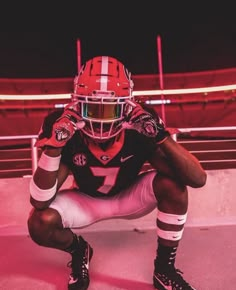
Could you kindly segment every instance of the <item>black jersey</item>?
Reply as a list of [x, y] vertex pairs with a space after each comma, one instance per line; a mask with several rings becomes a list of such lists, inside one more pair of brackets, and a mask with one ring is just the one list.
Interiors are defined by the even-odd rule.
[[[63, 148], [61, 161], [69, 167], [80, 190], [85, 193], [91, 196], [113, 196], [131, 184], [135, 179], [139, 173], [143, 165], [153, 153], [156, 148], [155, 142], [150, 138], [142, 135], [134, 130], [124, 130], [111, 147], [106, 150], [101, 149], [100, 145], [85, 137], [81, 131], [76, 131], [76, 132]], [[53, 122], [55, 121], [55, 115], [58, 119], [58, 113], [54, 113], [45, 118], [45, 119], [39, 138], [49, 137]]]

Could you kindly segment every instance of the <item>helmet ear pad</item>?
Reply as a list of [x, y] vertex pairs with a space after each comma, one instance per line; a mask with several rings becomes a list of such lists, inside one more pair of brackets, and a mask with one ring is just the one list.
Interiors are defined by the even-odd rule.
[[72, 96], [73, 101], [78, 103], [78, 112], [82, 117], [86, 124], [82, 131], [91, 138], [98, 139], [109, 139], [114, 137], [123, 129], [121, 125], [132, 108], [128, 103], [128, 101], [133, 100], [132, 91], [133, 93], [133, 82], [131, 78], [131, 75], [121, 62], [112, 57], [106, 56], [97, 56], [87, 61], [82, 67], [78, 75], [74, 80], [74, 92]]

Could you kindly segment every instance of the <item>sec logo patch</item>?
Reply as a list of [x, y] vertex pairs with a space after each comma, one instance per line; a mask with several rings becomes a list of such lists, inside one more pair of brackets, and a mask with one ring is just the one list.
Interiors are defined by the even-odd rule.
[[80, 154], [76, 154], [73, 158], [73, 163], [78, 166], [85, 166], [87, 163], [87, 158], [85, 154], [81, 153]]

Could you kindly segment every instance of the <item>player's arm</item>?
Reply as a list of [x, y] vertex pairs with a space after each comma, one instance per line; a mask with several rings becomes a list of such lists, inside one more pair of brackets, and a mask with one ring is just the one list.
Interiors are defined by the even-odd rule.
[[165, 139], [165, 141], [160, 144], [156, 152], [149, 161], [151, 165], [155, 168], [160, 172], [174, 178], [178, 178], [179, 181], [186, 185], [196, 188], [201, 187], [205, 185], [207, 176], [205, 171], [202, 167], [198, 159], [187, 150], [180, 144], [175, 141], [171, 136], [170, 136]]
[[[55, 197], [58, 190], [66, 179], [69, 173], [69, 168], [61, 162], [62, 149], [72, 137], [74, 135], [75, 131], [82, 127], [83, 123], [84, 123], [80, 116], [68, 105], [60, 116], [55, 120], [45, 119], [51, 121], [49, 122], [45, 121], [42, 127], [42, 131], [35, 145], [43, 149], [43, 151], [39, 160], [37, 168], [30, 182], [30, 201], [33, 206], [38, 209], [44, 209], [48, 207]], [[47, 131], [47, 134], [44, 132]]]
[[[31, 191], [30, 201], [33, 206], [38, 209], [43, 209], [48, 207], [51, 203], [55, 197], [57, 192], [64, 182], [68, 176], [70, 172], [69, 168], [64, 164], [60, 162], [61, 154], [61, 148], [47, 147], [43, 152], [39, 161], [39, 165], [36, 170], [31, 180], [30, 185], [30, 193]], [[45, 167], [44, 163], [47, 165]]]
[[153, 109], [136, 103], [128, 102], [133, 108], [123, 128], [136, 130], [141, 134], [146, 136], [156, 143], [157, 149], [155, 153], [149, 161], [152, 166], [162, 173], [177, 179], [185, 185], [188, 185], [192, 187], [202, 187], [206, 181], [206, 174], [199, 162], [198, 159], [172, 138], [163, 121]]

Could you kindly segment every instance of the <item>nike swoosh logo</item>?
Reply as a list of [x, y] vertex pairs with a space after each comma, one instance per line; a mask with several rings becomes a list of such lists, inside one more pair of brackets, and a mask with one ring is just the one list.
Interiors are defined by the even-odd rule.
[[87, 250], [87, 264], [86, 262], [85, 266], [87, 269], [88, 271], [89, 269], [89, 247]]
[[165, 284], [155, 275], [154, 275], [156, 280], [167, 290], [172, 290], [173, 289], [172, 286], [169, 286]]
[[89, 270], [89, 263], [88, 261], [85, 265], [86, 269]]
[[68, 284], [73, 284], [77, 282], [78, 280], [78, 278], [75, 279], [71, 276], [70, 275]]
[[135, 155], [130, 155], [126, 157], [121, 157], [120, 161], [123, 163], [124, 162], [133, 157]]

